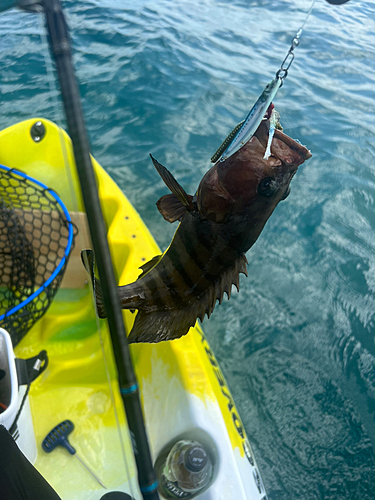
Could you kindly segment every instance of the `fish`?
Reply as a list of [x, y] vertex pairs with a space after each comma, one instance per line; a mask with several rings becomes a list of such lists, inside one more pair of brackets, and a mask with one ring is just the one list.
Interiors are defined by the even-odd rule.
[[270, 106], [283, 82], [282, 78], [275, 78], [268, 84], [266, 86], [258, 99], [250, 111], [233, 139], [223, 153], [219, 161], [224, 161], [241, 148], [245, 144], [248, 142], [258, 128], [267, 110]]
[[[157, 208], [165, 220], [171, 223], [180, 221], [171, 243], [165, 252], [156, 256], [140, 268], [142, 272], [135, 282], [117, 288], [122, 308], [138, 311], [128, 339], [129, 343], [147, 342], [152, 343], [177, 339], [187, 334], [198, 318], [203, 322], [204, 316], [210, 317], [218, 301], [221, 305], [225, 293], [230, 298], [233, 285], [239, 292], [239, 274], [247, 274], [247, 263], [246, 252], [254, 245], [267, 221], [280, 201], [288, 196], [290, 183], [298, 168], [311, 154], [307, 148], [278, 129], [274, 130], [271, 155], [267, 160], [263, 158], [267, 145], [271, 120], [264, 118], [248, 142], [224, 161], [217, 161], [204, 175], [194, 196], [187, 194], [169, 170], [150, 155], [156, 169], [171, 192], [161, 197], [157, 202]], [[100, 282], [92, 274], [91, 278], [95, 289], [97, 312], [101, 318], [106, 316]]]

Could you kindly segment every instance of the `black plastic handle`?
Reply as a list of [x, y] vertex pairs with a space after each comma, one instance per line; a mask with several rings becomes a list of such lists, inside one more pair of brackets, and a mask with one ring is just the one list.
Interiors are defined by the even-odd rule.
[[51, 452], [58, 446], [63, 446], [73, 456], [76, 452], [75, 448], [70, 444], [67, 438], [70, 433], [74, 430], [74, 423], [70, 420], [65, 420], [53, 428], [48, 434], [45, 438], [42, 443], [42, 449], [47, 453]]

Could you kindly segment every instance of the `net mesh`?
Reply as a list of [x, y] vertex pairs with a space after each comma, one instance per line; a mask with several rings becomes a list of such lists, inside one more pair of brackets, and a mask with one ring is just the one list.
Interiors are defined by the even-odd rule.
[[48, 309], [61, 283], [67, 263], [72, 241], [72, 223], [68, 221], [66, 210], [55, 193], [42, 184], [19, 172], [0, 166], [0, 326], [9, 331], [14, 347], [19, 342], [34, 324]]

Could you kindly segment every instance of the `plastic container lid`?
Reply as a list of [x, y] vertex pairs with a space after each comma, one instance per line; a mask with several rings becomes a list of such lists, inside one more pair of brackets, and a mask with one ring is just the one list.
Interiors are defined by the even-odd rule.
[[191, 447], [188, 451], [185, 456], [185, 465], [188, 470], [192, 472], [199, 472], [204, 469], [206, 465], [208, 460], [208, 456], [206, 452], [203, 447], [195, 445]]

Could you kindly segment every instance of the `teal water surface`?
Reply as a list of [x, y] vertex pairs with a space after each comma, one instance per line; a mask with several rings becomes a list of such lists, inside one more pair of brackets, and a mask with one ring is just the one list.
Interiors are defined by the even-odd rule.
[[[306, 145], [314, 156], [300, 168], [292, 183], [290, 197], [278, 206], [254, 247], [248, 252], [249, 278], [241, 277], [241, 292], [222, 304], [203, 326], [225, 374], [249, 436], [270, 500], [375, 499], [375, 346], [374, 342], [375, 318], [375, 138], [375, 4], [370, 1], [352, 0], [339, 8], [318, 0], [304, 31], [288, 78], [274, 101], [286, 133]], [[264, 87], [275, 74], [311, 3], [304, 0], [217, 1], [213, 0], [135, 0], [71, 1], [64, 2], [73, 40], [75, 58], [93, 154], [126, 193], [164, 250], [176, 229], [162, 219], [154, 204], [166, 191], [147, 154], [151, 153], [171, 170], [186, 191], [193, 194], [210, 164], [208, 160], [232, 127], [242, 120]], [[11, 11], [0, 15], [0, 112], [2, 128], [36, 115], [61, 121], [50, 87], [51, 73], [46, 71], [46, 48], [40, 35], [42, 24], [32, 15]]]

